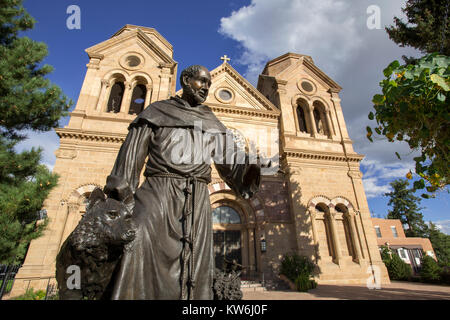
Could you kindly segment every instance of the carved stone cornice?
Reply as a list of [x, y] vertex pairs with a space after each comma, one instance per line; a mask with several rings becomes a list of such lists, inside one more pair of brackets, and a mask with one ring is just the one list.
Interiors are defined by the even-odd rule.
[[126, 134], [99, 133], [67, 129], [55, 129], [56, 132], [61, 139], [72, 139], [80, 141], [104, 142], [115, 143], [123, 143], [125, 140]]
[[288, 158], [298, 158], [316, 160], [334, 161], [345, 162], [354, 162], [358, 163], [365, 157], [357, 154], [344, 156], [346, 155], [339, 153], [323, 152], [317, 151], [303, 150], [285, 149], [284, 152]]
[[225, 106], [218, 104], [212, 103], [208, 103], [208, 106], [215, 112], [225, 113], [232, 114], [248, 116], [254, 117], [258, 117], [277, 120], [279, 118], [280, 114], [276, 112], [261, 110], [229, 106], [230, 105]]

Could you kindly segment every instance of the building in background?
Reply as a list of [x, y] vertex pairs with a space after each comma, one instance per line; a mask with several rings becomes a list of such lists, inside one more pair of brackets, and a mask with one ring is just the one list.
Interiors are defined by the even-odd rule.
[[[236, 196], [214, 170], [209, 188], [213, 212], [214, 248], [217, 262], [225, 258], [238, 260], [245, 268], [245, 276], [277, 281], [281, 259], [284, 254], [293, 252], [310, 257], [318, 267], [319, 273], [316, 280], [320, 283], [347, 284], [365, 284], [375, 271], [382, 283], [389, 283], [387, 271], [381, 259], [363, 186], [360, 165], [363, 156], [355, 152], [347, 130], [339, 97], [342, 88], [315, 65], [310, 56], [293, 53], [287, 53], [266, 63], [256, 89], [230, 65], [226, 56], [222, 58], [223, 62], [211, 71], [212, 85], [206, 102], [222, 122], [239, 137], [240, 143], [247, 148], [255, 146], [267, 155], [279, 154], [281, 172], [263, 176], [260, 191], [253, 199], [245, 200]], [[29, 287], [43, 290], [50, 281], [54, 281], [56, 255], [64, 241], [75, 227], [85, 210], [86, 200], [95, 187], [103, 187], [127, 132], [128, 125], [143, 108], [156, 101], [166, 99], [176, 94], [177, 64], [173, 59], [173, 46], [153, 28], [126, 25], [109, 39], [85, 50], [90, 59], [77, 103], [67, 126], [56, 130], [61, 140], [53, 172], [60, 174], [59, 183], [44, 203], [50, 222], [43, 236], [32, 241], [25, 261], [17, 276], [11, 296], [19, 294]]]
[[406, 237], [404, 231], [401, 221], [398, 219], [388, 219], [372, 218], [372, 222], [377, 238], [377, 242], [380, 249], [382, 246], [386, 246], [397, 253], [400, 258], [405, 262], [411, 265], [412, 270], [416, 275], [419, 271], [421, 266], [421, 259], [424, 253], [432, 257], [436, 260], [436, 256], [429, 238], [410, 237]]

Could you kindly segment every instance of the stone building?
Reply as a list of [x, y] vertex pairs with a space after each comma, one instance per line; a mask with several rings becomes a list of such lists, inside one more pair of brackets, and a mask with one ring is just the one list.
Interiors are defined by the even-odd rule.
[[[372, 272], [376, 273], [384, 284], [389, 282], [386, 270], [381, 260], [365, 194], [359, 164], [364, 157], [354, 151], [346, 127], [339, 96], [341, 87], [316, 66], [310, 56], [288, 53], [268, 62], [259, 78], [257, 89], [245, 79], [223, 58], [223, 63], [211, 71], [212, 85], [206, 102], [224, 124], [242, 138], [242, 143], [256, 147], [272, 154], [279, 151], [281, 172], [263, 177], [261, 191], [249, 201], [237, 197], [213, 170], [213, 180], [209, 186], [214, 218], [214, 238], [216, 255], [237, 258], [246, 268], [248, 276], [262, 276], [266, 279], [277, 279], [281, 258], [285, 253], [294, 252], [308, 256], [318, 265], [317, 282], [322, 283], [366, 283]], [[24, 264], [16, 278], [13, 295], [22, 292], [26, 287], [43, 288], [54, 278], [56, 256], [62, 243], [75, 227], [84, 211], [86, 199], [94, 188], [103, 186], [126, 134], [128, 125], [145, 105], [176, 95], [177, 64], [173, 59], [173, 46], [153, 28], [126, 25], [109, 39], [85, 50], [90, 59], [77, 103], [67, 127], [56, 129], [61, 141], [53, 171], [60, 175], [59, 183], [44, 204], [51, 221], [43, 237], [32, 241]], [[268, 138], [273, 150], [266, 150]]]

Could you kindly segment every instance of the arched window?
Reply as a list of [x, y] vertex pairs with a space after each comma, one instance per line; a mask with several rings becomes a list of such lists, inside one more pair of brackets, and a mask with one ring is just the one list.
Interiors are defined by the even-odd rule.
[[147, 92], [147, 90], [146, 86], [142, 84], [137, 84], [133, 90], [131, 102], [129, 110], [129, 114], [138, 114], [143, 110], [145, 106], [144, 105]]
[[323, 119], [322, 121], [320, 110], [319, 112], [318, 108], [314, 108], [314, 109], [313, 113], [316, 126], [317, 132], [320, 134], [324, 135], [325, 133]]
[[322, 102], [316, 101], [313, 104], [314, 109], [313, 114], [316, 127], [318, 133], [324, 135], [329, 136], [330, 128], [328, 128], [326, 109]]
[[[332, 238], [332, 234], [330, 222], [330, 218], [329, 213], [325, 204], [317, 204], [315, 208], [316, 210], [317, 211], [323, 213], [323, 226], [321, 226], [321, 230], [322, 229], [324, 233], [325, 239], [321, 238], [327, 242], [322, 242], [322, 246], [327, 250], [323, 253], [329, 254], [327, 255], [333, 258], [331, 259], [335, 259], [335, 253], [334, 246]], [[319, 245], [320, 247], [320, 243], [319, 241]]]
[[307, 112], [308, 108], [308, 104], [305, 100], [301, 99], [298, 99], [297, 104], [296, 112], [297, 116], [298, 130], [306, 133], [310, 132], [305, 113]]
[[303, 132], [307, 133], [306, 121], [305, 114], [303, 109], [302, 106], [299, 105], [297, 108], [297, 114], [299, 126], [300, 131]]
[[112, 87], [110, 93], [110, 95], [107, 106], [107, 112], [112, 112], [116, 113], [120, 112], [120, 109], [125, 89], [124, 83], [122, 82], [116, 82]]
[[212, 214], [213, 216], [213, 223], [216, 224], [240, 224], [241, 220], [239, 215], [233, 208], [226, 206], [220, 206], [213, 210]]
[[346, 244], [346, 248], [343, 248], [343, 253], [347, 255], [353, 257], [351, 258], [356, 259], [356, 257], [352, 234], [351, 232], [350, 221], [351, 217], [348, 214], [348, 210], [346, 206], [342, 204], [339, 204], [335, 206], [335, 210], [343, 215], [342, 217], [342, 221], [343, 229], [345, 237]]

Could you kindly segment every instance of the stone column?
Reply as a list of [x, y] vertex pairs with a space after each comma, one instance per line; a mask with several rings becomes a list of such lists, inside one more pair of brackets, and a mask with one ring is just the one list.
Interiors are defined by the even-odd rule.
[[347, 217], [349, 221], [350, 229], [352, 240], [353, 246], [355, 251], [356, 257], [357, 262], [360, 263], [362, 259], [362, 256], [359, 244], [358, 238], [358, 234], [356, 229], [355, 218], [356, 215], [354, 211], [348, 213]]
[[171, 72], [170, 65], [162, 64], [160, 66], [161, 70], [161, 74], [159, 75], [160, 79], [159, 89], [158, 96], [158, 101], [168, 99], [170, 95], [170, 88]]
[[146, 90], [147, 90], [145, 99], [144, 108], [146, 108], [151, 102], [152, 92], [152, 88], [153, 88], [152, 84], [147, 84], [146, 86]]
[[130, 107], [132, 95], [132, 86], [131, 82], [127, 81], [125, 81], [124, 84], [125, 90], [123, 95], [122, 102], [120, 108], [120, 112], [118, 113], [124, 114], [128, 114], [129, 109]]
[[317, 136], [317, 130], [315, 122], [315, 120], [313, 112], [314, 106], [311, 106], [308, 102], [308, 108], [310, 121], [311, 133], [312, 136], [315, 137]]
[[330, 225], [332, 236], [333, 243], [336, 263], [339, 264], [341, 260], [342, 255], [341, 252], [341, 248], [337, 231], [336, 221], [335, 218], [336, 212], [334, 208], [329, 208], [330, 212], [329, 216], [330, 220]]
[[328, 130], [327, 134], [330, 139], [332, 138], [333, 134], [333, 130], [329, 111], [325, 110], [324, 113], [324, 115], [326, 122]]
[[311, 209], [308, 209], [306, 213], [310, 216], [311, 221], [311, 225], [313, 237], [314, 254], [315, 254], [316, 263], [318, 262], [319, 250], [318, 246], [319, 246], [318, 236], [317, 234], [316, 217], [316, 213], [315, 208]]
[[95, 110], [101, 112], [107, 110], [104, 108], [105, 102], [105, 101], [107, 98], [108, 89], [110, 88], [110, 84], [108, 80], [101, 80], [102, 85], [101, 90], [101, 91]]

